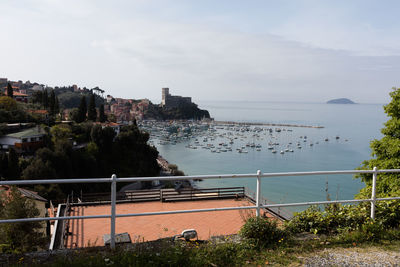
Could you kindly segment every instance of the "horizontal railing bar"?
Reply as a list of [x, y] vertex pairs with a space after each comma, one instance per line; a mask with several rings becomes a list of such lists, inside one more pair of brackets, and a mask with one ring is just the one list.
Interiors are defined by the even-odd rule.
[[[140, 213], [122, 214], [116, 214], [117, 218], [126, 217], [151, 216], [156, 215], [179, 214], [184, 213], [207, 212], [216, 211], [235, 210], [252, 209], [256, 209], [258, 206], [242, 206], [238, 207], [234, 207], [214, 208], [204, 209], [182, 210], [169, 211], [151, 212]], [[0, 224], [3, 223], [14, 223], [23, 222], [44, 221], [63, 220], [84, 219], [92, 219], [111, 218], [111, 215], [91, 215], [89, 216], [81, 216], [59, 217], [50, 217], [30, 218], [16, 219], [0, 220]], [[281, 207], [296, 206], [319, 205], [341, 203], [346, 203], [369, 202], [373, 199], [357, 199], [355, 200], [345, 200], [325, 201], [309, 202], [291, 203], [275, 204], [261, 205], [260, 208], [270, 208]], [[400, 200], [400, 197], [390, 197], [388, 198], [377, 198], [376, 201]]]
[[334, 204], [347, 203], [367, 202], [373, 201], [370, 199], [357, 199], [355, 200], [346, 200], [326, 201], [308, 202], [290, 203], [278, 204], [274, 204], [260, 205], [261, 207], [266, 208], [283, 207], [300, 206], [304, 206], [311, 205], [309, 206], [316, 205]]
[[396, 200], [400, 200], [400, 197], [390, 197], [388, 198], [376, 198], [377, 201], [381, 201]]
[[[173, 176], [151, 177], [138, 177], [116, 178], [117, 183], [118, 182], [151, 181], [158, 180], [162, 181], [175, 180], [185, 180], [208, 179], [218, 179], [241, 178], [256, 178], [258, 174], [225, 174], [223, 175], [207, 175], [185, 176]], [[41, 180], [23, 180], [1, 181], [0, 185], [13, 185], [36, 184], [53, 184], [76, 183], [110, 183], [112, 179], [108, 178], [86, 178], [84, 179], [63, 179]], [[263, 178], [271, 177], [294, 176], [320, 175], [355, 174], [372, 174], [375, 172], [372, 170], [340, 170], [338, 171], [322, 171], [300, 172], [293, 172], [271, 173], [262, 173], [260, 176]], [[387, 170], [377, 170], [377, 173], [399, 173], [400, 169], [389, 169]]]
[[0, 181], [0, 185], [19, 185], [40, 184], [58, 184], [79, 183], [107, 183], [111, 182], [111, 178], [87, 178], [83, 179], [61, 179], [41, 180], [20, 180], [4, 181]]
[[57, 217], [45, 217], [31, 218], [11, 219], [4, 220], [0, 220], [0, 224], [5, 223], [18, 223], [27, 222], [46, 221], [56, 221], [63, 220], [82, 219], [94, 219], [111, 218], [111, 215], [88, 215], [86, 216], [77, 216]]
[[[263, 173], [262, 172], [261, 177], [272, 177], [291, 176], [297, 176], [318, 175], [329, 175], [350, 174], [372, 174], [375, 172], [372, 170], [339, 170], [337, 171], [321, 171], [301, 172], [296, 172], [276, 173]], [[390, 170], [379, 170], [376, 172], [381, 173], [387, 173], [389, 172], [396, 173], [400, 172], [400, 169], [392, 169]]]
[[170, 211], [152, 212], [139, 213], [123, 214], [117, 214], [116, 217], [129, 217], [148, 216], [159, 215], [176, 214], [189, 213], [204, 212], [219, 211], [236, 210], [251, 209], [255, 209], [258, 207], [254, 206], [241, 206], [239, 207], [233, 207], [215, 208], [203, 209], [183, 210]]
[[187, 180], [208, 179], [219, 179], [240, 178], [248, 178], [257, 177], [257, 175], [255, 174], [226, 174], [222, 175], [208, 175], [186, 176], [172, 176], [150, 177], [135, 177], [121, 178], [117, 178], [117, 182], [126, 182], [145, 181], [151, 181], [155, 180], [166, 181]]

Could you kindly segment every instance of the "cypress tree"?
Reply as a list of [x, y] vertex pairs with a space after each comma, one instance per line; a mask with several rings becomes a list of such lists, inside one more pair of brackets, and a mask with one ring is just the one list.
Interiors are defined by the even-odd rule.
[[53, 115], [55, 114], [55, 101], [56, 99], [54, 90], [51, 90], [49, 100], [49, 104], [50, 114]]
[[99, 120], [100, 122], [104, 122], [106, 121], [106, 117], [104, 109], [104, 104], [101, 104], [99, 110]]
[[7, 96], [11, 97], [12, 99], [13, 97], [13, 91], [12, 86], [9, 82], [7, 85]]
[[59, 103], [58, 97], [55, 98], [55, 103], [54, 110], [55, 114], [58, 114], [60, 112]]
[[78, 109], [78, 113], [77, 120], [76, 122], [80, 123], [85, 121], [86, 120], [87, 106], [86, 101], [86, 97], [84, 96], [82, 96], [79, 108]]
[[88, 120], [95, 121], [96, 121], [97, 115], [96, 107], [95, 102], [95, 97], [93, 93], [92, 93], [90, 97], [90, 99], [88, 109]]
[[47, 89], [45, 89], [43, 90], [42, 99], [42, 103], [45, 109], [47, 109], [49, 105], [48, 100], [48, 94]]

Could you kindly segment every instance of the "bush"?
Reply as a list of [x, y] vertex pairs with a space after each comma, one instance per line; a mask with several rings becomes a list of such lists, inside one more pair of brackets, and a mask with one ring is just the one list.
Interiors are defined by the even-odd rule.
[[[313, 206], [302, 212], [298, 213], [285, 225], [287, 230], [292, 233], [310, 232], [316, 234], [335, 234], [343, 232], [355, 231], [370, 227], [370, 203], [362, 203], [358, 205], [343, 205], [327, 206], [324, 210], [320, 210], [317, 206]], [[381, 228], [386, 229], [398, 228], [400, 224], [400, 201], [384, 201], [376, 203], [376, 218], [373, 226], [380, 225]]]
[[376, 242], [384, 239], [391, 240], [398, 239], [398, 231], [394, 230], [386, 230], [384, 226], [379, 222], [369, 219], [362, 225], [361, 225], [360, 229], [355, 230], [351, 230], [343, 232], [336, 237], [340, 242], [347, 243], [360, 243], [369, 241], [370, 242]]
[[285, 232], [282, 229], [278, 228], [276, 220], [266, 218], [258, 217], [250, 217], [242, 227], [240, 231], [240, 235], [252, 244], [259, 248], [271, 247], [281, 242], [285, 236]]
[[317, 206], [313, 206], [302, 212], [298, 213], [289, 221], [285, 225], [287, 230], [292, 233], [310, 232], [316, 234], [335, 234], [345, 230], [354, 230], [359, 229], [362, 224], [368, 219], [368, 210], [365, 204], [359, 205], [342, 205], [328, 206], [322, 212]]

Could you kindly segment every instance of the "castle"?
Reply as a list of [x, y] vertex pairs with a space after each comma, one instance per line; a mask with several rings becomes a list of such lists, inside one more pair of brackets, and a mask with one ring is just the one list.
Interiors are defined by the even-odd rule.
[[180, 105], [185, 105], [193, 103], [192, 102], [190, 97], [174, 96], [169, 93], [169, 88], [162, 88], [162, 97], [161, 106], [164, 107], [172, 108], [182, 106]]

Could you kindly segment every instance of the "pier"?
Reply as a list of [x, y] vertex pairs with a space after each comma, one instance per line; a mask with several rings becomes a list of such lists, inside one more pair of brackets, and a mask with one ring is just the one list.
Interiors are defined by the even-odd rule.
[[247, 122], [243, 122], [225, 121], [214, 121], [215, 124], [220, 125], [228, 125], [247, 126], [266, 126], [285, 127], [295, 127], [308, 128], [312, 128], [321, 129], [325, 127], [323, 126], [303, 125], [299, 124], [291, 124], [271, 123], [267, 123]]

